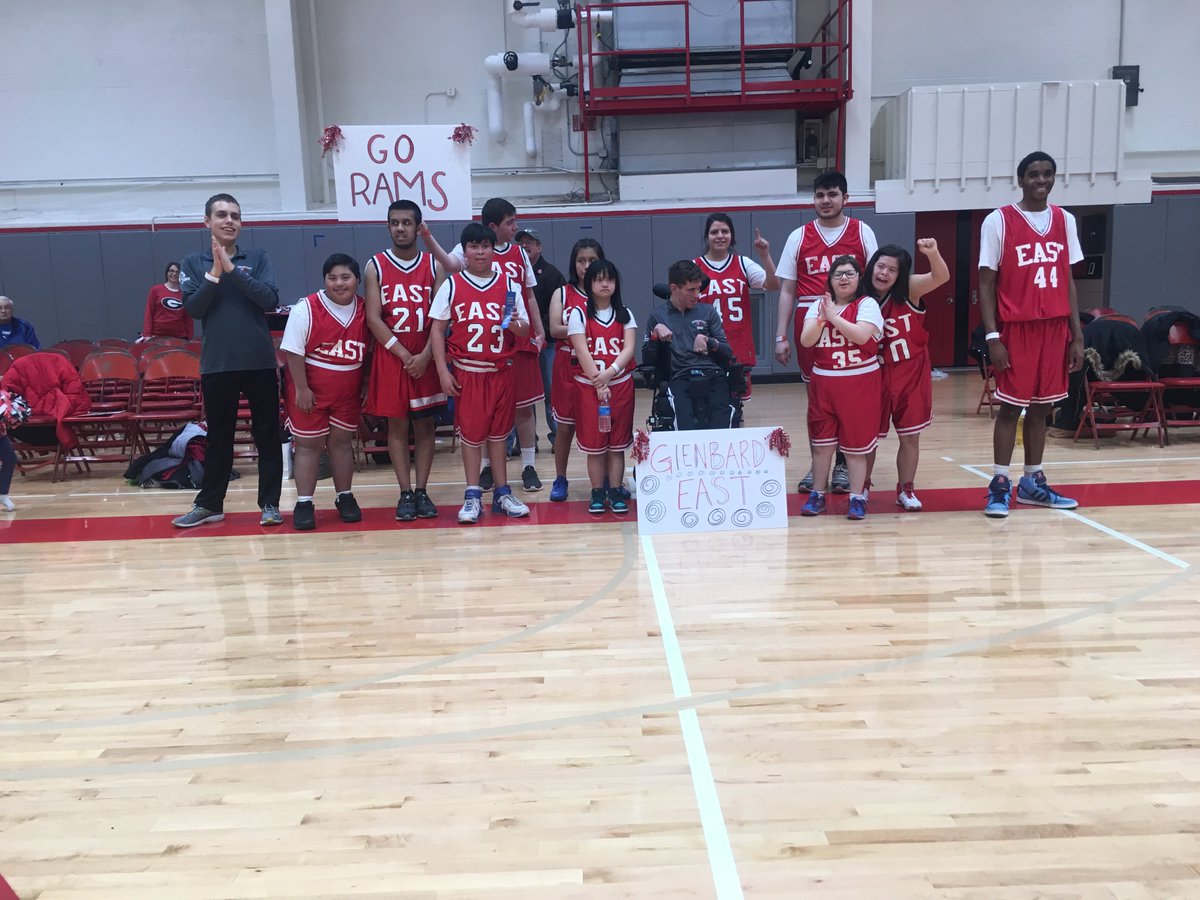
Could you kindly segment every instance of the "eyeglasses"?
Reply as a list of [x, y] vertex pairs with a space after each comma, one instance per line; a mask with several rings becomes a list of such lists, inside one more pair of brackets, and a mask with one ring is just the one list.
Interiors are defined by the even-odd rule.
[[831, 277], [835, 280], [847, 280], [858, 277], [858, 273], [853, 271], [839, 271], [832, 273]]

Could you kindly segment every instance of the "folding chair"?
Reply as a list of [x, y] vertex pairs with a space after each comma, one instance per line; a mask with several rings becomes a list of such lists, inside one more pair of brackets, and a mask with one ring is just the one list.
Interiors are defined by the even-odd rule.
[[1000, 402], [995, 397], [996, 382], [993, 370], [989, 362], [985, 361], [980, 362], [980, 369], [982, 380], [982, 391], [976, 409], [977, 416], [986, 404], [989, 414], [989, 418], [994, 418], [994, 407], [999, 406]]
[[196, 356], [183, 350], [174, 350], [155, 355], [144, 371], [133, 414], [136, 430], [136, 444], [132, 456], [138, 451], [149, 453], [184, 424], [199, 421], [202, 416], [199, 361]]
[[[1164, 410], [1166, 425], [1174, 428], [1200, 426], [1200, 377], [1183, 375], [1172, 377], [1161, 377], [1160, 381], [1168, 393], [1164, 393]], [[1185, 323], [1177, 322], [1169, 329], [1168, 340], [1169, 345], [1168, 360], [1172, 371], [1200, 370], [1200, 342], [1192, 337]]]
[[130, 350], [132, 346], [132, 342], [126, 339], [120, 338], [103, 338], [96, 342], [99, 348], [123, 349]]
[[[1158, 432], [1158, 447], [1163, 447], [1166, 439], [1166, 423], [1163, 401], [1164, 384], [1157, 381], [1092, 381], [1084, 378], [1085, 405], [1074, 435], [1074, 441], [1078, 440], [1085, 428], [1090, 430], [1096, 449], [1100, 449], [1099, 436], [1101, 432], [1132, 431], [1131, 440], [1143, 429], [1148, 433], [1152, 428]], [[1145, 407], [1139, 409], [1127, 401], [1132, 394], [1146, 395]]]
[[14, 360], [40, 351], [28, 344], [9, 344], [2, 349]]
[[13, 362], [13, 357], [6, 350], [0, 350], [0, 377], [6, 372]]
[[131, 354], [120, 351], [92, 353], [81, 365], [80, 378], [92, 399], [92, 411], [87, 414], [67, 417], [63, 421], [75, 433], [76, 445], [70, 448], [59, 447], [53, 480], [59, 480], [66, 475], [66, 462], [80, 463], [90, 472], [90, 463], [120, 463], [128, 466], [136, 441], [136, 428], [131, 409], [134, 403], [138, 379], [137, 365]]
[[57, 352], [66, 356], [77, 369], [82, 365], [87, 356], [97, 350], [97, 345], [89, 340], [78, 339], [61, 341], [48, 348], [48, 352]]

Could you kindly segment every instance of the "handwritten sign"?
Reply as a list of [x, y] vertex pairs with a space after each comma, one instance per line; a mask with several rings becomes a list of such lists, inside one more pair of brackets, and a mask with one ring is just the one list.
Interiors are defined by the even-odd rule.
[[675, 432], [651, 432], [649, 458], [637, 464], [637, 505], [639, 532], [645, 534], [732, 531], [788, 527], [784, 458], [768, 446], [773, 427]]
[[470, 155], [469, 146], [451, 141], [452, 126], [342, 126], [343, 141], [334, 154], [334, 170], [339, 221], [386, 222], [388, 205], [399, 199], [408, 199], [418, 204], [425, 218], [433, 220], [468, 220], [472, 217]]

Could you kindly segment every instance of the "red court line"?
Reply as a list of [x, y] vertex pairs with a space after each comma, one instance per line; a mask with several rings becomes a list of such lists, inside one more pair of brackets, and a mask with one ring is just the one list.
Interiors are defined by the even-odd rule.
[[[88, 541], [240, 537], [278, 532], [292, 534], [323, 534], [491, 527], [528, 527], [637, 520], [634, 510], [627, 516], [589, 514], [585, 502], [551, 503], [547, 501], [530, 504], [530, 517], [511, 520], [490, 511], [490, 502], [484, 504], [485, 513], [476, 526], [459, 526], [456, 521], [457, 505], [443, 504], [439, 518], [402, 524], [394, 521], [394, 506], [365, 508], [362, 523], [342, 524], [333, 509], [318, 509], [316, 532], [297, 533], [290, 526], [290, 514], [285, 513], [285, 525], [268, 528], [258, 525], [259, 513], [230, 513], [222, 523], [178, 530], [170, 524], [171, 515], [105, 516], [19, 520], [15, 518], [0, 522], [0, 544]], [[1200, 504], [1200, 480], [1187, 481], [1137, 482], [1055, 485], [1060, 491], [1079, 500], [1082, 508]], [[923, 515], [930, 513], [981, 513], [985, 500], [986, 487], [981, 481], [978, 487], [929, 489], [918, 492], [925, 511], [919, 514], [903, 513], [894, 505], [895, 497], [891, 490], [874, 490], [869, 506], [872, 514]], [[845, 515], [848, 497], [830, 494], [825, 515]], [[788, 516], [797, 517], [806, 498], [792, 493], [788, 498]], [[1013, 513], [1039, 509], [1014, 502]]]

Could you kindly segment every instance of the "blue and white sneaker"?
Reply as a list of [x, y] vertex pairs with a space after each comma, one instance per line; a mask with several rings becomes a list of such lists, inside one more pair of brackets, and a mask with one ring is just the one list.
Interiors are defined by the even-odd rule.
[[1048, 485], [1044, 472], [1039, 471], [1032, 475], [1025, 475], [1018, 481], [1017, 496], [1017, 502], [1056, 509], [1074, 509], [1079, 505], [1078, 501], [1061, 495]]
[[511, 487], [506, 485], [495, 490], [493, 497], [492, 509], [493, 513], [503, 514], [511, 518], [517, 518], [529, 516], [530, 512], [528, 506], [516, 498], [512, 493]]
[[986, 516], [994, 518], [1003, 518], [1008, 517], [1011, 493], [1011, 480], [1003, 475], [995, 475], [991, 481], [988, 488], [987, 503], [984, 510]]
[[825, 510], [825, 494], [820, 491], [814, 490], [810, 492], [808, 499], [801, 509], [801, 516], [811, 517], [819, 515]]
[[567, 500], [569, 487], [568, 479], [564, 476], [557, 476], [553, 482], [549, 498], [553, 502], [562, 502]]
[[468, 489], [465, 493], [464, 502], [458, 513], [458, 523], [463, 524], [474, 524], [478, 522], [482, 512], [482, 491], [477, 489]]
[[866, 499], [861, 497], [851, 496], [848, 507], [847, 518], [851, 520], [861, 520], [865, 519], [867, 514]]

